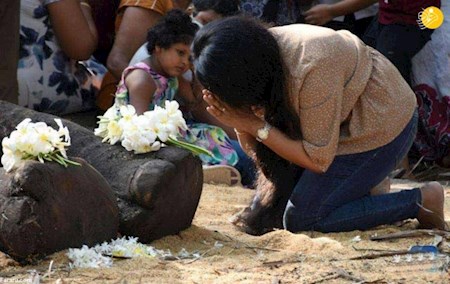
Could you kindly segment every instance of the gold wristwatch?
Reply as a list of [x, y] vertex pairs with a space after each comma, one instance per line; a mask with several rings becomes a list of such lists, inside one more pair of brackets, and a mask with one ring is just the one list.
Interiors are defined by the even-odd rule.
[[262, 141], [267, 139], [269, 135], [269, 132], [272, 127], [268, 122], [265, 122], [265, 126], [259, 129], [258, 128], [256, 135], [257, 133], [256, 139], [258, 142], [262, 142]]

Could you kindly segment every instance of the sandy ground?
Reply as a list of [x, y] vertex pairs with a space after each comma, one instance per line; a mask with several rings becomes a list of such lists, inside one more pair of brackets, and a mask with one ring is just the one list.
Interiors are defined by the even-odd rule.
[[[169, 236], [150, 244], [159, 249], [169, 249], [174, 253], [184, 248], [190, 252], [199, 251], [203, 257], [197, 260], [179, 260], [171, 261], [154, 258], [139, 258], [123, 260], [115, 260], [113, 267], [106, 269], [69, 269], [66, 251], [55, 253], [36, 265], [21, 267], [4, 255], [0, 254], [0, 283], [31, 283], [30, 271], [34, 270], [40, 273], [40, 283], [311, 283], [450, 283], [450, 275], [447, 269], [450, 261], [441, 255], [430, 259], [430, 255], [409, 255], [379, 257], [374, 259], [349, 259], [355, 257], [387, 251], [407, 250], [414, 245], [427, 245], [440, 240], [434, 236], [412, 237], [380, 241], [369, 241], [370, 236], [412, 230], [418, 224], [414, 219], [398, 226], [384, 226], [365, 232], [357, 231], [342, 233], [324, 234], [310, 232], [296, 235], [281, 229], [258, 237], [247, 235], [239, 231], [228, 222], [229, 217], [247, 205], [253, 195], [253, 191], [238, 187], [225, 187], [205, 184], [201, 200], [192, 227], [174, 236]], [[446, 185], [446, 219], [450, 221], [450, 186]], [[403, 181], [397, 181], [394, 188], [411, 188], [414, 184]], [[450, 253], [450, 240], [444, 238], [441, 247]], [[53, 260], [52, 271], [43, 276], [47, 271], [51, 260]], [[359, 235], [360, 241], [353, 240]]]

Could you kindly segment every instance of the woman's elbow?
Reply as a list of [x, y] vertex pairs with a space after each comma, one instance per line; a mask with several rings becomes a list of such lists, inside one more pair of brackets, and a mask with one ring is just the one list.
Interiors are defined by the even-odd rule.
[[326, 172], [327, 168], [320, 166], [311, 161], [299, 160], [300, 161], [296, 161], [295, 164], [316, 174], [322, 174]]
[[76, 60], [84, 61], [89, 59], [97, 48], [97, 42], [93, 39], [89, 40], [89, 39], [81, 41], [79, 45], [74, 45], [69, 48], [64, 49], [65, 54], [70, 58]]
[[309, 169], [309, 170], [316, 174], [323, 174], [327, 171], [323, 169], [316, 166], [313, 167]]
[[88, 60], [91, 57], [95, 50], [95, 48], [91, 48], [89, 49], [88, 49], [79, 53], [74, 59], [82, 61]]

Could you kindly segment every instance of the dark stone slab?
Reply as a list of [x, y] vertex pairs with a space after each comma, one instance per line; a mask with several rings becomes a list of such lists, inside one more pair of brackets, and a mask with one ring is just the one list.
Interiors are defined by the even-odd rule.
[[80, 247], [85, 244], [90, 246], [117, 237], [119, 223], [119, 213], [115, 196], [107, 182], [95, 169], [83, 160], [79, 158], [75, 159], [82, 166], [70, 166], [66, 168], [56, 163], [50, 162], [43, 164], [36, 161], [29, 161], [14, 171], [6, 174], [1, 167], [0, 176], [0, 249], [15, 259], [22, 262], [28, 262], [60, 250], [72, 247]]

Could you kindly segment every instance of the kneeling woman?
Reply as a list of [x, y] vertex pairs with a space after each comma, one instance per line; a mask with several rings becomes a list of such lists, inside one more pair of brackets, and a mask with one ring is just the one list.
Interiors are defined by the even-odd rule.
[[283, 226], [291, 232], [313, 230], [327, 232], [361, 230], [410, 218], [417, 218], [423, 227], [445, 229], [443, 211], [444, 195], [442, 186], [437, 183], [430, 183], [421, 188], [374, 196], [370, 195], [370, 190], [385, 179], [407, 153], [416, 134], [417, 122], [416, 102], [414, 94], [395, 67], [377, 51], [367, 46], [351, 33], [307, 25], [293, 25], [268, 29], [253, 20], [239, 17], [232, 17], [209, 24], [196, 35], [193, 43], [194, 63], [197, 76], [204, 87], [204, 100], [209, 104], [208, 111], [223, 123], [235, 128], [243, 148], [255, 158], [267, 179], [276, 179], [277, 170], [266, 166], [274, 159], [280, 159], [305, 169], [293, 184], [283, 217]]

